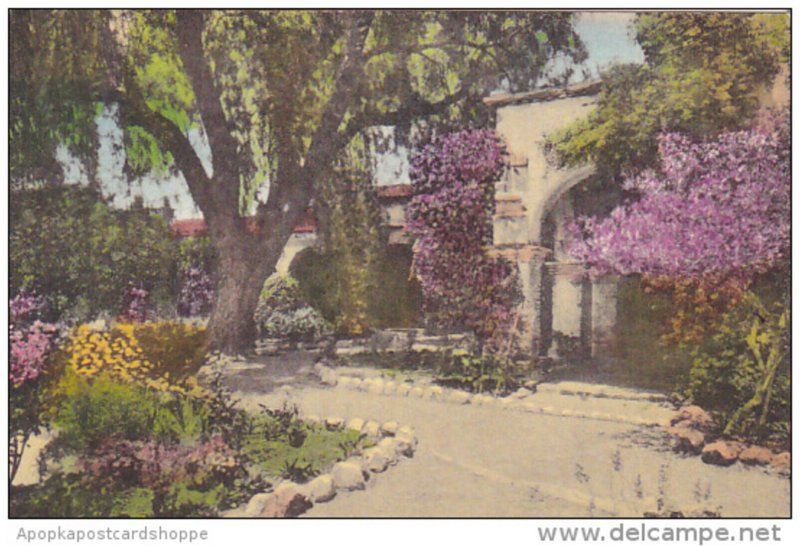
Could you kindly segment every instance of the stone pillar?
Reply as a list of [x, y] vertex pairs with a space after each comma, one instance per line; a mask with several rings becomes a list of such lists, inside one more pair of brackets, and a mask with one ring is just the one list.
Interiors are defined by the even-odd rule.
[[518, 268], [523, 299], [519, 309], [520, 313], [520, 330], [523, 332], [520, 349], [532, 355], [538, 354], [540, 343], [540, 335], [542, 330], [541, 315], [541, 298], [543, 269], [545, 260], [551, 253], [549, 249], [535, 245], [521, 245], [516, 247], [504, 248], [494, 248], [497, 254], [516, 264]]
[[616, 321], [617, 311], [618, 278], [614, 274], [592, 279], [591, 320], [591, 354], [593, 358], [607, 351], [613, 342], [613, 332]]
[[552, 334], [553, 342], [549, 348], [548, 355], [552, 357], [563, 356], [565, 352], [572, 352], [581, 350], [585, 336], [584, 306], [585, 289], [584, 291], [585, 267], [579, 262], [547, 262], [545, 266], [552, 283]]

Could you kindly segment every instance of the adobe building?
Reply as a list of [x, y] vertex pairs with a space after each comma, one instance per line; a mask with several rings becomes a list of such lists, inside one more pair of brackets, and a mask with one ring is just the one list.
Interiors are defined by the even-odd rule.
[[591, 215], [609, 211], [619, 200], [618, 191], [596, 180], [594, 166], [586, 165], [575, 168], [559, 168], [546, 158], [545, 143], [549, 135], [586, 116], [594, 107], [601, 82], [594, 81], [557, 89], [543, 89], [525, 93], [492, 95], [483, 102], [495, 110], [497, 131], [506, 143], [510, 156], [510, 169], [496, 187], [496, 211], [494, 221], [494, 251], [518, 265], [524, 298], [521, 311], [525, 328], [525, 343], [532, 354], [557, 358], [567, 356], [597, 356], [610, 341], [616, 319], [618, 281], [617, 277], [590, 278], [584, 265], [565, 254], [564, 245], [568, 237], [567, 226], [576, 216]]

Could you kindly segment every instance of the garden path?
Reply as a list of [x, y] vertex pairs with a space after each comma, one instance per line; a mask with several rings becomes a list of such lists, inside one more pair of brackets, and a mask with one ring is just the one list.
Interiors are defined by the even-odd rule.
[[[705, 464], [697, 457], [682, 456], [671, 451], [663, 429], [608, 420], [547, 415], [475, 405], [456, 405], [435, 401], [375, 394], [338, 388], [323, 388], [308, 379], [310, 375], [302, 368], [291, 387], [288, 380], [276, 380], [264, 362], [232, 371], [229, 378], [244, 406], [256, 409], [258, 404], [280, 406], [285, 400], [295, 404], [307, 415], [373, 418], [382, 422], [393, 420], [414, 426], [420, 443], [415, 456], [371, 480], [367, 490], [339, 495], [334, 501], [317, 505], [306, 514], [312, 517], [492, 516], [573, 517], [620, 515], [640, 517], [644, 511], [655, 510], [658, 497], [663, 499], [666, 508], [719, 510], [724, 517], [781, 517], [789, 515], [790, 480], [738, 464], [726, 469]], [[635, 412], [659, 416], [665, 409], [655, 402], [567, 395], [551, 389], [534, 395], [555, 409], [589, 410], [620, 414]], [[273, 376], [272, 380], [255, 381], [258, 376]]]

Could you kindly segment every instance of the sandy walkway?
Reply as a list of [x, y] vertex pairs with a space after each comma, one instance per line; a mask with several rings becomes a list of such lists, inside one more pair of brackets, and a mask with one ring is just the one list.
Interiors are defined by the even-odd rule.
[[[343, 495], [332, 502], [314, 507], [308, 516], [526, 516], [543, 517], [603, 515], [641, 516], [643, 511], [653, 508], [658, 497], [664, 498], [666, 507], [719, 509], [724, 517], [781, 517], [789, 514], [789, 480], [738, 464], [728, 469], [703, 464], [698, 457], [683, 457], [668, 450], [664, 433], [652, 428], [601, 420], [541, 415], [490, 407], [464, 406], [339, 389], [327, 389], [304, 386], [287, 394], [240, 393], [244, 404], [253, 407], [258, 403], [277, 405], [287, 398], [307, 414], [373, 418], [380, 421], [395, 420], [415, 426], [420, 442], [416, 456], [375, 479], [367, 491]], [[583, 400], [579, 397], [548, 394], [548, 402], [573, 407], [582, 403], [603, 404], [607, 411], [621, 413], [634, 409], [629, 402], [618, 400]]]

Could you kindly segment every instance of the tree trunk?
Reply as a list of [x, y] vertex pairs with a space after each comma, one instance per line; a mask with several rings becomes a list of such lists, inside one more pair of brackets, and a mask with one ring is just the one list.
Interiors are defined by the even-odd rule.
[[253, 236], [241, 239], [227, 238], [216, 245], [219, 257], [219, 263], [216, 298], [209, 324], [211, 349], [221, 351], [228, 354], [240, 354], [251, 351], [254, 345], [256, 334], [254, 315], [261, 289], [266, 278], [273, 271], [281, 252], [269, 252], [265, 255]]

